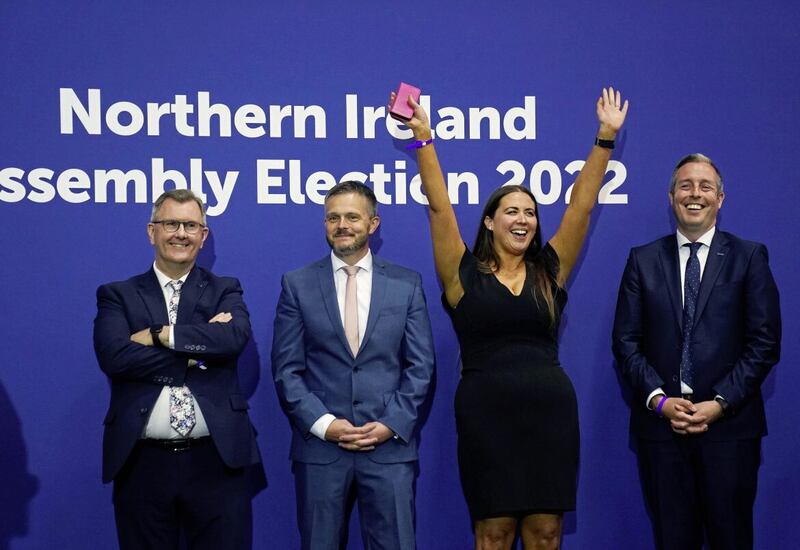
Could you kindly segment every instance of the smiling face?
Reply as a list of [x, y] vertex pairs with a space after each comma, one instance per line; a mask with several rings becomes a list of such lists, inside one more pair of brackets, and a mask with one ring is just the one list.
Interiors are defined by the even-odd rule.
[[493, 235], [494, 248], [498, 252], [502, 251], [515, 255], [522, 255], [529, 247], [534, 237], [538, 223], [533, 199], [524, 192], [512, 192], [502, 197], [492, 217], [486, 216], [484, 220], [484, 225]]
[[325, 218], [326, 238], [335, 255], [350, 265], [353, 265], [366, 255], [369, 244], [369, 238], [377, 229], [380, 223], [380, 218], [373, 213], [368, 199], [362, 194], [354, 193], [340, 193], [328, 198], [325, 203]]
[[712, 166], [703, 162], [690, 162], [680, 167], [675, 176], [675, 186], [669, 194], [669, 199], [675, 215], [679, 231], [693, 242], [716, 224], [717, 214], [722, 205], [725, 195], [719, 191], [719, 180], [717, 174]]
[[[155, 247], [156, 261], [156, 266], [164, 273], [174, 279], [181, 277], [192, 268], [208, 234], [208, 229], [204, 226], [196, 234], [187, 234], [182, 224], [176, 232], [168, 233], [162, 223], [148, 223], [147, 230], [150, 242]], [[154, 221], [174, 220], [181, 222], [195, 222], [202, 225], [203, 221], [202, 213], [197, 203], [193, 200], [181, 202], [168, 198], [160, 206], [154, 216]]]

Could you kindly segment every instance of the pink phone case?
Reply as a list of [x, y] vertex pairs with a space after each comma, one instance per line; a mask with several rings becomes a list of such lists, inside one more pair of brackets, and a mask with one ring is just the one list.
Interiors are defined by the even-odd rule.
[[401, 82], [398, 87], [396, 94], [395, 101], [391, 104], [389, 113], [392, 117], [403, 121], [407, 121], [411, 119], [413, 115], [413, 109], [408, 105], [407, 100], [409, 96], [413, 97], [416, 102], [419, 103], [421, 91], [420, 89], [407, 83]]

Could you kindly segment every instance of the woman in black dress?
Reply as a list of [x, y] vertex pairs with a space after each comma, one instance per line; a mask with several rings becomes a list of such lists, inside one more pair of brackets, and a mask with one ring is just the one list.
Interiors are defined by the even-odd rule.
[[429, 201], [431, 230], [437, 274], [444, 288], [443, 298], [459, 338], [463, 368], [455, 401], [460, 479], [474, 525], [476, 549], [511, 548], [518, 526], [525, 549], [559, 547], [563, 512], [574, 510], [579, 447], [577, 406], [574, 389], [559, 363], [557, 335], [560, 315], [568, 297], [564, 287], [577, 260], [617, 134], [627, 115], [628, 101], [622, 103], [620, 93], [608, 87], [597, 101], [596, 110], [600, 125], [595, 143], [575, 184], [558, 232], [543, 246], [536, 202], [531, 192], [523, 186], [504, 186], [495, 191], [486, 204], [473, 251], [468, 250], [462, 239], [432, 141], [429, 119], [423, 109], [409, 98], [415, 116], [407, 123], [419, 145], [417, 158], [424, 189]]

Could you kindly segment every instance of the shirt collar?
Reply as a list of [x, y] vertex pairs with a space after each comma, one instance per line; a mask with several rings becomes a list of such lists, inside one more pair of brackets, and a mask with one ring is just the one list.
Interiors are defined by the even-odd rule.
[[[716, 228], [714, 225], [709, 230], [695, 241], [705, 245], [710, 248], [712, 240], [715, 234]], [[680, 249], [684, 245], [692, 242], [679, 231], [676, 231], [678, 245]]]
[[[162, 289], [166, 287], [168, 283], [174, 280], [159, 270], [154, 261], [153, 268], [155, 273], [158, 280], [159, 284]], [[185, 274], [185, 275], [178, 279], [183, 283], [185, 283], [191, 270]]]
[[[354, 265], [369, 273], [372, 269], [373, 263], [373, 256], [370, 249], [368, 249], [367, 254]], [[343, 267], [349, 265], [337, 256], [331, 251], [331, 258], [332, 266], [334, 273], [335, 273]]]

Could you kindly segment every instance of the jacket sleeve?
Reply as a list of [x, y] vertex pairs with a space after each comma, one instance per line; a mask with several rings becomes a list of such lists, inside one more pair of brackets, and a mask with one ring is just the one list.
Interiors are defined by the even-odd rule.
[[282, 287], [276, 310], [271, 357], [273, 378], [278, 396], [282, 407], [292, 423], [307, 437], [311, 435], [310, 428], [320, 417], [329, 412], [319, 396], [309, 390], [303, 377], [306, 366], [304, 339], [305, 328], [301, 311], [290, 283], [285, 274], [282, 280]]
[[635, 399], [643, 401], [656, 389], [664, 386], [664, 382], [654, 368], [647, 360], [643, 352], [643, 301], [640, 274], [636, 253], [632, 249], [628, 259], [619, 290], [612, 336], [612, 349], [621, 373], [633, 389]]
[[[230, 282], [224, 286], [214, 313], [227, 312], [231, 314], [232, 320], [226, 323], [208, 323], [206, 319], [196, 323], [175, 325], [173, 329], [174, 333], [174, 351], [189, 357], [200, 359], [235, 359], [244, 349], [251, 335], [251, 330], [249, 314], [243, 299], [243, 291], [238, 280], [234, 279], [225, 279]], [[233, 365], [232, 361], [223, 361], [222, 364]], [[214, 366], [213, 360], [209, 365]]]
[[749, 259], [744, 288], [744, 342], [743, 351], [731, 370], [713, 386], [714, 391], [725, 399], [734, 410], [758, 389], [774, 364], [778, 362], [780, 356], [781, 324], [780, 304], [778, 291], [768, 263], [768, 253], [765, 245], [757, 245]]
[[435, 358], [431, 328], [420, 277], [416, 275], [407, 314], [401, 350], [401, 361], [402, 371], [398, 387], [387, 404], [383, 413], [378, 420], [387, 426], [401, 439], [406, 443], [412, 439], [418, 418], [420, 408], [425, 401], [434, 371]]

